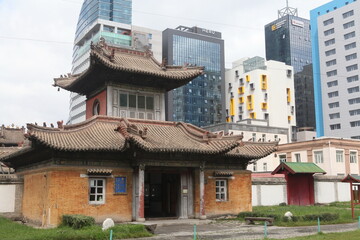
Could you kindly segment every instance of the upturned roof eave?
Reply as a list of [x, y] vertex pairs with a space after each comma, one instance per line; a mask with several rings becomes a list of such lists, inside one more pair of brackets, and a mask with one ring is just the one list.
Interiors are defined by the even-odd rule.
[[[156, 85], [162, 85], [164, 90], [169, 91], [186, 84], [203, 73], [203, 67], [191, 67], [192, 72], [186, 75], [180, 76], [171, 76], [168, 72], [173, 70], [162, 69], [160, 73], [149, 71], [139, 68], [134, 68], [122, 67], [121, 65], [117, 65], [106, 59], [98, 53], [93, 50], [90, 54], [90, 64], [89, 68], [79, 75], [60, 78], [54, 78], [54, 87], [59, 87], [69, 91], [78, 93], [84, 95], [86, 95], [89, 90], [84, 90], [82, 83], [87, 79], [86, 82], [88, 86], [87, 77], [96, 74], [104, 74], [109, 75], [108, 70], [112, 71], [115, 76], [132, 74], [131, 82], [124, 78], [117, 77], [115, 78], [118, 83], [122, 83], [138, 85], [144, 85], [144, 75], [153, 80], [154, 82], [149, 83], [147, 87], [153, 87], [156, 81]], [[105, 79], [101, 77], [102, 83], [97, 80], [97, 87], [101, 85], [105, 85]], [[184, 73], [189, 70], [181, 69]], [[104, 70], [100, 70], [103, 66]], [[67, 80], [71, 83], [66, 83]], [[170, 69], [175, 67], [169, 67]]]

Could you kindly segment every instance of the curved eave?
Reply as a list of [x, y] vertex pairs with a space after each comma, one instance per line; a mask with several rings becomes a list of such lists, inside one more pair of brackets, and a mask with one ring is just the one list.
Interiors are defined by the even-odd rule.
[[66, 78], [54, 78], [54, 86], [62, 88], [69, 91], [85, 95], [95, 90], [105, 86], [105, 83], [108, 82], [128, 84], [149, 87], [155, 87], [168, 91], [177, 88], [186, 84], [193, 79], [199, 76], [203, 73], [203, 68], [198, 67], [191, 69], [164, 68], [158, 71], [149, 71], [141, 68], [141, 66], [133, 68], [126, 67], [113, 63], [102, 56], [95, 52], [92, 52], [90, 56], [90, 66], [86, 71], [79, 75]]
[[15, 151], [2, 157], [0, 157], [0, 161], [1, 161], [6, 164], [6, 165], [11, 166], [11, 160], [20, 156], [27, 153], [34, 151], [34, 148], [33, 148], [29, 146], [27, 147], [25, 147], [17, 151]]

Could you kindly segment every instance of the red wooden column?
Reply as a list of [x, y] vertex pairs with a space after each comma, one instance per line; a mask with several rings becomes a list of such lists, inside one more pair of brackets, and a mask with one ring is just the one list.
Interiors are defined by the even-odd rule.
[[354, 194], [353, 188], [353, 184], [354, 183], [350, 182], [350, 189], [351, 199], [351, 203], [352, 219], [356, 218], [355, 217], [354, 204], [354, 196], [353, 192]]
[[137, 213], [136, 221], [140, 222], [144, 222], [145, 221], [144, 212], [144, 176], [145, 166], [144, 164], [140, 164], [139, 167], [139, 176], [138, 185], [139, 183], [138, 189], [139, 193], [138, 194], [139, 198], [139, 202], [138, 206]]
[[200, 191], [200, 219], [206, 219], [205, 208], [205, 198], [204, 183], [205, 179], [204, 178], [204, 170], [205, 168], [203, 164], [201, 167], [200, 165], [200, 175], [199, 173], [200, 179], [200, 185], [199, 183]]

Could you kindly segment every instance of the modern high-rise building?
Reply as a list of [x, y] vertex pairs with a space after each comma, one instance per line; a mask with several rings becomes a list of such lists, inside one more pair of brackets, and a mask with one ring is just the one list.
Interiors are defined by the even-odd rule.
[[[146, 28], [131, 25], [132, 21], [132, 0], [110, 0], [106, 1], [96, 0], [85, 0], [81, 9], [76, 31], [73, 51], [72, 74], [79, 74], [86, 70], [89, 66], [89, 60], [90, 46], [91, 42], [97, 43], [102, 37], [108, 45], [125, 47], [133, 49], [142, 50], [150, 49], [153, 53], [155, 58], [161, 62], [162, 56], [161, 31], [154, 30]], [[70, 98], [70, 110], [68, 123], [77, 123], [85, 120], [85, 97], [75, 93], [71, 93]]]
[[360, 32], [360, 5], [359, 1], [353, 0], [334, 0], [311, 11], [311, 27], [314, 81], [316, 114], [317, 136], [340, 137], [347, 138], [360, 139], [360, 103], [359, 70], [360, 42], [359, 38]]
[[222, 110], [226, 106], [222, 106], [221, 98], [224, 87], [222, 86], [225, 72], [224, 61], [224, 41], [221, 37], [221, 33], [216, 31], [204, 29], [205, 28], [180, 26], [175, 29], [166, 29], [163, 33], [163, 56], [169, 65], [194, 66], [201, 66], [205, 67], [204, 74], [196, 78], [186, 85], [176, 89], [168, 93], [166, 105], [167, 109], [167, 120], [178, 121], [182, 121], [199, 126], [205, 126], [223, 121], [222, 116]]
[[303, 66], [303, 70], [294, 74], [295, 97], [296, 119], [297, 119], [296, 123], [298, 131], [315, 131], [315, 107], [314, 98], [313, 91], [314, 93], [313, 75], [312, 64], [307, 65]]
[[[234, 62], [233, 63], [232, 69], [226, 71], [225, 76], [225, 86], [226, 118], [227, 122], [236, 123], [249, 123], [277, 128], [288, 129], [288, 134], [286, 142], [294, 141], [296, 138], [296, 120], [294, 92], [293, 67], [277, 61], [265, 61], [265, 59], [260, 57], [254, 57], [252, 58], [244, 58]], [[253, 140], [257, 141], [259, 137], [255, 136]]]
[[[304, 70], [304, 66], [308, 65], [312, 63], [310, 31], [310, 20], [298, 17], [297, 9], [288, 6], [278, 11], [278, 19], [266, 25], [265, 26], [265, 34], [266, 56], [266, 60], [273, 60], [283, 62], [287, 65], [293, 66], [294, 70], [294, 77], [296, 112], [310, 113], [307, 115], [297, 115], [297, 127], [300, 128], [315, 129], [314, 105], [307, 105], [307, 103], [302, 101], [307, 98], [311, 103], [314, 98], [312, 86], [303, 81], [304, 74], [308, 74], [307, 70], [311, 70], [311, 67]], [[295, 89], [301, 89], [305, 90], [298, 93]]]

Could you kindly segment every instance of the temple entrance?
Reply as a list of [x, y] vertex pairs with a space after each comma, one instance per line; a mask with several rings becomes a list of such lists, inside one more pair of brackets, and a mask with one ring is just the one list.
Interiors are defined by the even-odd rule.
[[165, 171], [167, 172], [157, 171], [150, 171], [145, 173], [144, 206], [145, 218], [157, 218], [178, 217], [179, 213], [178, 213], [180, 198], [180, 174], [177, 172]]

